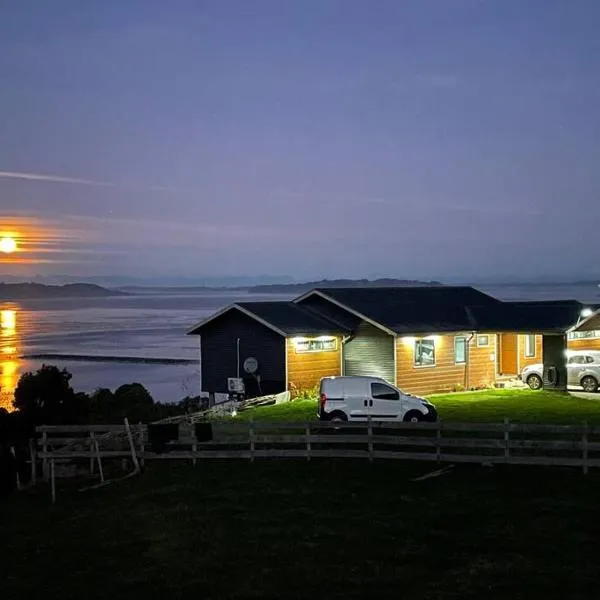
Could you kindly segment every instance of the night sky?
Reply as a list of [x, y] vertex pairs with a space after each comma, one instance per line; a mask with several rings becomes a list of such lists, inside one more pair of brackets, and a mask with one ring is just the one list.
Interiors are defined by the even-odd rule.
[[189, 275], [286, 274], [299, 278], [383, 275], [427, 279], [459, 280], [599, 277], [600, 155], [600, 2], [596, 0], [102, 0], [0, 0], [0, 231], [18, 234], [21, 252], [0, 259], [0, 274], [66, 273], [71, 274]]

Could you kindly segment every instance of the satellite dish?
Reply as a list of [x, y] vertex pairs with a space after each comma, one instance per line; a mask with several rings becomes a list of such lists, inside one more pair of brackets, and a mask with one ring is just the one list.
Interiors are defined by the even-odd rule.
[[249, 374], [255, 374], [258, 370], [258, 365], [259, 367], [258, 360], [253, 357], [249, 357], [244, 360], [243, 367], [244, 371]]

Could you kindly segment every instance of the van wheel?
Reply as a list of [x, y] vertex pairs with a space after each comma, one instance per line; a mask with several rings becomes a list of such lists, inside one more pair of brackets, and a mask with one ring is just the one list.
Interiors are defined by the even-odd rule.
[[530, 389], [537, 391], [543, 388], [543, 382], [540, 376], [536, 374], [532, 374], [527, 378], [526, 382]]
[[424, 417], [424, 415], [418, 411], [414, 410], [407, 412], [404, 416], [403, 421], [406, 422], [410, 422], [415, 423], [423, 421]]
[[335, 412], [330, 415], [328, 420], [331, 422], [338, 423], [343, 423], [348, 421], [348, 419], [345, 413], [339, 412]]
[[599, 384], [597, 380], [592, 376], [585, 376], [581, 381], [581, 385], [584, 391], [590, 393], [594, 393], [598, 391]]
[[333, 432], [339, 433], [342, 427], [342, 425], [348, 421], [348, 419], [345, 413], [339, 412], [333, 412], [329, 417], [329, 422], [334, 423]]

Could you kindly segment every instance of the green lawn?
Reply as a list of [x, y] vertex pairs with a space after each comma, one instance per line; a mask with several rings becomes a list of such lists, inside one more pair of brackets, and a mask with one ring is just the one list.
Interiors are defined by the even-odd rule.
[[203, 461], [196, 466], [153, 463], [143, 475], [97, 490], [80, 493], [58, 481], [58, 503], [52, 507], [47, 486], [17, 495], [3, 504], [0, 532], [3, 547], [1, 597], [7, 600], [39, 597], [48, 600], [127, 598], [259, 599], [434, 599], [597, 598], [600, 521], [596, 518], [600, 488], [600, 472], [584, 476], [576, 469], [490, 468], [459, 465], [442, 477], [415, 482], [411, 479], [437, 468], [432, 465], [357, 461], [219, 462]]
[[[600, 424], [600, 393], [597, 400], [581, 399], [568, 394], [547, 391], [515, 390], [489, 390], [483, 391], [437, 395], [431, 396], [430, 400], [437, 408], [441, 419], [446, 421], [465, 422], [500, 422], [506, 417], [516, 422], [529, 423], [579, 424], [585, 421], [591, 424]], [[257, 421], [299, 421], [316, 420], [317, 401], [304, 400], [274, 406], [260, 407], [240, 412], [236, 418], [242, 420], [252, 418]]]

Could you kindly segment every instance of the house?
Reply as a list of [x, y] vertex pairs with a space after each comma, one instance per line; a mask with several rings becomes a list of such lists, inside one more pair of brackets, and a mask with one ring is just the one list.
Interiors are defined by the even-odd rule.
[[568, 345], [569, 349], [600, 350], [600, 306], [597, 305], [592, 307], [587, 307], [582, 314], [583, 318], [579, 319], [575, 326], [570, 329], [568, 333]]
[[[580, 319], [585, 306], [575, 301], [545, 302], [503, 302], [471, 287], [429, 286], [425, 287], [357, 288], [317, 288], [291, 301], [237, 303], [223, 309], [187, 332], [200, 337], [201, 373], [202, 390], [211, 393], [227, 393], [228, 378], [243, 378], [247, 395], [313, 388], [324, 375], [378, 375], [411, 393], [426, 394], [448, 390], [486, 387], [503, 378], [514, 377], [529, 363], [542, 361], [563, 371], [567, 333]], [[562, 386], [563, 377], [551, 382]]]

